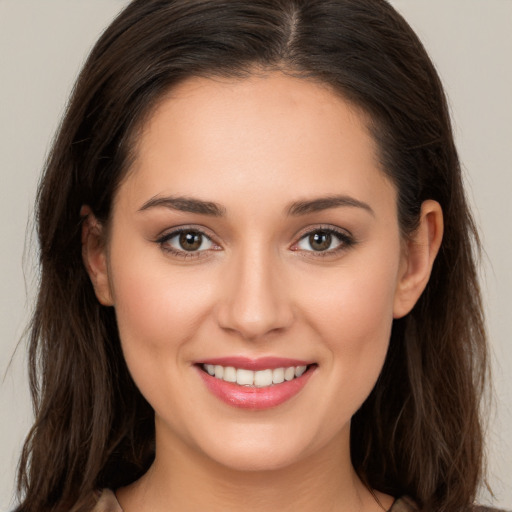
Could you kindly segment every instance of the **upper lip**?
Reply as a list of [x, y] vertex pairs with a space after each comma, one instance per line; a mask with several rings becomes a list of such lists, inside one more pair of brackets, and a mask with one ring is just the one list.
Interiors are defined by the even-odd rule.
[[260, 370], [292, 367], [293, 366], [307, 366], [313, 364], [314, 362], [310, 361], [272, 356], [268, 356], [254, 359], [240, 356], [231, 356], [229, 357], [208, 358], [197, 362], [197, 364], [203, 365], [201, 364], [219, 365], [225, 367], [232, 367], [256, 371]]

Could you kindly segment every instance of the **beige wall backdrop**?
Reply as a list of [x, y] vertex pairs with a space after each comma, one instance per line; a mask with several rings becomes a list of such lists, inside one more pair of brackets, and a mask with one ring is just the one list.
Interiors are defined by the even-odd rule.
[[[23, 341], [13, 356], [18, 341], [22, 336], [32, 304], [37, 273], [34, 257], [37, 249], [28, 229], [38, 176], [75, 77], [89, 49], [108, 22], [128, 2], [124, 0], [0, 0], [0, 342], [0, 511], [12, 510], [15, 471], [21, 445], [31, 423], [31, 411], [25, 366], [26, 353]], [[489, 482], [495, 494], [494, 500], [483, 490], [482, 500], [512, 510], [512, 255], [512, 0], [392, 0], [393, 4], [401, 11], [422, 39], [436, 64], [447, 89], [459, 148], [476, 217], [481, 230], [486, 251], [484, 289], [493, 354], [496, 406], [490, 419], [489, 444]]]

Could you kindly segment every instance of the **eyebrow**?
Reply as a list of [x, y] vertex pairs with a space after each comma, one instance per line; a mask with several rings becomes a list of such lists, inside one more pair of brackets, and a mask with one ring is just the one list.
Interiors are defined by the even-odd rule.
[[312, 200], [296, 201], [291, 204], [288, 209], [288, 215], [299, 216], [339, 207], [349, 207], [360, 208], [369, 212], [372, 216], [376, 216], [374, 210], [366, 203], [349, 196], [341, 195], [335, 195], [333, 196], [329, 196], [317, 198]]
[[225, 215], [225, 208], [216, 203], [188, 197], [174, 197], [154, 197], [148, 200], [138, 211], [144, 211], [153, 208], [162, 207], [185, 212], [220, 217]]
[[[185, 212], [218, 217], [223, 217], [226, 213], [226, 209], [222, 206], [216, 203], [188, 197], [153, 197], [143, 204], [139, 211], [144, 211], [153, 208], [162, 207]], [[295, 201], [287, 209], [287, 214], [293, 216], [300, 216], [318, 212], [329, 209], [340, 207], [351, 207], [360, 208], [367, 211], [373, 216], [375, 216], [373, 209], [366, 203], [349, 196], [339, 195], [316, 198], [311, 200]]]

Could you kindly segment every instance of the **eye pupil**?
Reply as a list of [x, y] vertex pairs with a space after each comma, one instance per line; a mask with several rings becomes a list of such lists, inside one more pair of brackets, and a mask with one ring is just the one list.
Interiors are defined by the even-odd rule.
[[323, 231], [317, 231], [309, 236], [309, 242], [311, 246], [314, 251], [323, 251], [327, 250], [331, 246], [332, 238], [331, 233]]
[[180, 245], [184, 250], [189, 251], [194, 251], [198, 250], [201, 246], [203, 237], [201, 233], [193, 232], [182, 232], [179, 237], [179, 241]]

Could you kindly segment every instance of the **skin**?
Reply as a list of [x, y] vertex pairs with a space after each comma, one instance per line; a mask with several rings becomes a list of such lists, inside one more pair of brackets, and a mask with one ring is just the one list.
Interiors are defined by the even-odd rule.
[[[375, 511], [382, 510], [352, 470], [349, 447], [350, 419], [370, 393], [384, 363], [393, 319], [408, 313], [424, 289], [442, 237], [442, 212], [437, 202], [424, 202], [419, 228], [407, 241], [401, 239], [397, 218], [395, 188], [380, 168], [375, 145], [366, 127], [365, 116], [324, 85], [275, 73], [238, 80], [196, 78], [186, 81], [162, 100], [146, 125], [138, 142], [136, 160], [116, 195], [108, 238], [90, 210], [84, 206], [84, 260], [101, 304], [115, 307], [125, 359], [136, 384], [156, 412], [156, 460], [146, 475], [136, 483], [117, 492], [124, 512], [172, 510], [248, 511]], [[220, 401], [207, 389], [193, 364], [203, 359], [227, 356], [275, 356], [314, 361], [318, 366], [301, 392], [280, 406], [262, 411], [235, 408]], [[180, 211], [162, 204], [143, 208], [149, 201], [173, 196], [217, 203], [222, 215]], [[184, 251], [176, 237], [162, 243], [162, 237], [182, 226], [203, 231], [207, 235], [199, 251]], [[353, 202], [290, 215], [290, 204], [334, 196], [348, 197]], [[342, 240], [333, 235], [328, 250], [314, 251], [307, 234], [333, 228], [343, 234]], [[383, 507], [389, 508], [393, 498], [377, 493]]]

